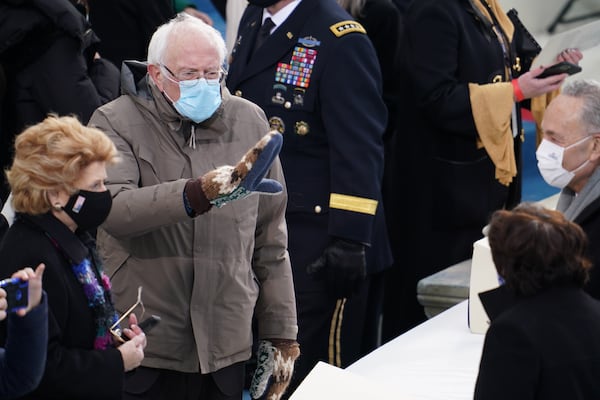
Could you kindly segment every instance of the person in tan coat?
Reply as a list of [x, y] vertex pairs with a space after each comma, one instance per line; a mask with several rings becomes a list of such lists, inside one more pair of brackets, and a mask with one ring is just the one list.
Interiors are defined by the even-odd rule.
[[[147, 63], [126, 62], [122, 79], [124, 94], [114, 101], [98, 109], [91, 118], [90, 124], [103, 130], [117, 145], [122, 161], [108, 170], [107, 186], [113, 195], [113, 209], [98, 233], [98, 244], [112, 279], [116, 305], [121, 311], [133, 303], [138, 286], [142, 286], [145, 313], [159, 315], [162, 320], [148, 335], [146, 358], [141, 367], [126, 379], [124, 399], [241, 399], [244, 377], [244, 363], [251, 355], [253, 314], [256, 318], [261, 346], [271, 357], [274, 379], [269, 381], [270, 374], [260, 375], [259, 386], [278, 398], [285, 389], [298, 354], [296, 308], [291, 269], [287, 249], [287, 230], [284, 216], [287, 197], [276, 144], [282, 135], [272, 134], [249, 153], [271, 150], [272, 164], [265, 163], [266, 180], [256, 179], [257, 187], [234, 184], [233, 193], [218, 194], [218, 200], [207, 188], [210, 172], [230, 170], [270, 129], [261, 109], [248, 101], [232, 96], [221, 83], [226, 52], [224, 42], [216, 30], [197, 19], [182, 14], [157, 29], [150, 42]], [[250, 167], [258, 169], [261, 155]], [[270, 195], [252, 194], [253, 191], [268, 191]], [[240, 186], [249, 190], [240, 195]], [[274, 380], [276, 385], [264, 385]]]

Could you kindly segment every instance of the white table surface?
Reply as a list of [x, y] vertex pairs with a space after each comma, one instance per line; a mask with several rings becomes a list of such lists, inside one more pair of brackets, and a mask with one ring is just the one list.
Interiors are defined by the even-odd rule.
[[351, 365], [346, 370], [365, 377], [375, 382], [379, 381], [398, 393], [397, 399], [424, 400], [463, 400], [472, 399], [483, 345], [484, 335], [470, 333], [467, 323], [468, 308], [467, 301], [463, 301], [384, 345]]

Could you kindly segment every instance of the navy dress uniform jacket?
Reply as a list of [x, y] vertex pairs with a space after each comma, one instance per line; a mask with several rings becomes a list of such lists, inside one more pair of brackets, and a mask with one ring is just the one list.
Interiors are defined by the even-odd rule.
[[303, 0], [292, 13], [265, 41], [251, 58], [254, 42], [262, 21], [262, 8], [249, 5], [241, 19], [226, 85], [232, 93], [254, 102], [263, 108], [272, 127], [278, 130], [285, 136], [281, 156], [289, 196], [287, 214], [289, 228], [290, 254], [294, 265], [296, 284], [298, 270], [318, 258], [332, 236], [339, 237], [368, 244], [367, 261], [369, 274], [384, 269], [392, 263], [380, 198], [384, 155], [382, 137], [387, 122], [387, 111], [382, 98], [381, 75], [374, 49], [360, 24], [350, 21], [351, 17], [332, 0]]

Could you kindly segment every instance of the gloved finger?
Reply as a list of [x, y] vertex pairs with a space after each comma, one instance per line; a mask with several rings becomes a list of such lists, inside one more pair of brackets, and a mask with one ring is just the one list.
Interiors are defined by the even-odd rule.
[[261, 181], [256, 187], [254, 191], [257, 192], [273, 194], [282, 193], [283, 189], [282, 185], [277, 181], [272, 179], [262, 179]]
[[282, 135], [277, 132], [273, 131], [267, 135], [252, 149], [243, 157], [239, 165], [243, 163], [243, 168], [247, 168], [248, 171], [241, 185], [250, 191], [254, 191], [256, 187], [264, 177], [270, 168], [273, 162], [281, 150], [283, 139]]
[[326, 266], [326, 257], [322, 255], [316, 260], [312, 263], [307, 266], [306, 270], [308, 275], [312, 275], [315, 277], [320, 277], [324, 271]]

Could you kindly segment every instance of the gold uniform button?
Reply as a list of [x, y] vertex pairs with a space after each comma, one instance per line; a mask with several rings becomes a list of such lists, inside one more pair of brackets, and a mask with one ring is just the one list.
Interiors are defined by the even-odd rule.
[[242, 95], [242, 91], [238, 89], [239, 90], [236, 90], [234, 94], [236, 95], [234, 96], [241, 97]]
[[319, 214], [319, 212], [320, 214], [322, 210], [321, 206], [317, 205], [314, 208], [315, 213]]
[[284, 108], [289, 109], [290, 109], [292, 105], [290, 101], [286, 101], [284, 104]]
[[310, 130], [309, 124], [307, 122], [303, 121], [297, 121], [295, 124], [295, 133], [301, 136], [304, 136], [308, 134]]

